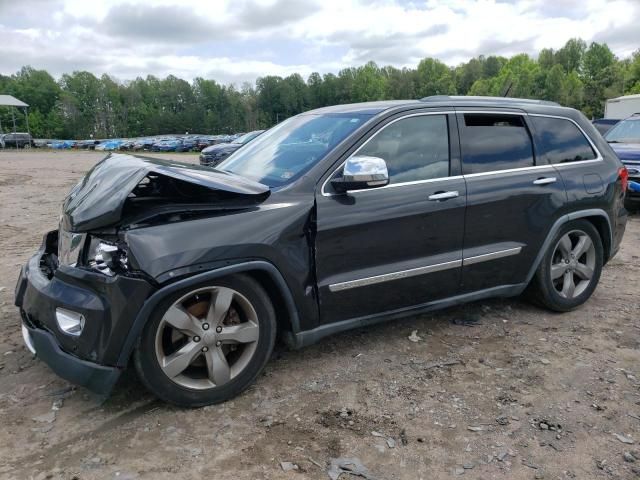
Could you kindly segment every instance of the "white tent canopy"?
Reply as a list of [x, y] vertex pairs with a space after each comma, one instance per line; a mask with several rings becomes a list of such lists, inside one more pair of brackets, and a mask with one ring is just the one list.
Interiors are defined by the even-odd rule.
[[29, 106], [29, 105], [21, 101], [10, 95], [0, 95], [0, 106], [6, 106], [21, 107], [25, 108]]
[[[26, 123], [27, 133], [30, 133], [29, 129], [28, 118], [28, 113], [27, 109], [29, 105], [14, 97], [9, 95], [0, 94], [0, 106], [14, 107], [23, 109], [25, 115], [25, 119]], [[14, 112], [13, 108], [12, 109], [13, 132], [16, 133], [16, 124]], [[0, 133], [4, 132], [0, 123]]]

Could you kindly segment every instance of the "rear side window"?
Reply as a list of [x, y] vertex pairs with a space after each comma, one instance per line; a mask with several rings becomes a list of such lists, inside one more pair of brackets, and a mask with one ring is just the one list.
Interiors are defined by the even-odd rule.
[[464, 174], [480, 173], [515, 168], [529, 167], [534, 165], [533, 146], [529, 132], [522, 116], [518, 115], [488, 114], [464, 114], [464, 126], [461, 130], [461, 143]]
[[568, 120], [564, 119], [533, 116], [532, 120], [539, 139], [539, 147], [541, 155], [546, 155], [549, 163], [554, 164], [596, 159], [596, 155], [588, 140], [575, 124]]
[[447, 119], [446, 115], [424, 115], [410, 117], [399, 120], [385, 127], [374, 136], [358, 151], [358, 155], [374, 156], [384, 159], [387, 164], [391, 184], [447, 177], [449, 173], [449, 139]]

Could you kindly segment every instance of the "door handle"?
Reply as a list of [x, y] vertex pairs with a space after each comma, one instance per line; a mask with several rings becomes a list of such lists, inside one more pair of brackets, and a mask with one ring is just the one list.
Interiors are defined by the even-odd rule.
[[533, 182], [534, 185], [544, 185], [554, 183], [557, 181], [557, 177], [541, 177], [543, 178], [539, 178], [534, 181]]
[[458, 197], [460, 192], [456, 191], [448, 191], [446, 192], [438, 192], [431, 195], [427, 198], [431, 201], [437, 201], [449, 199]]

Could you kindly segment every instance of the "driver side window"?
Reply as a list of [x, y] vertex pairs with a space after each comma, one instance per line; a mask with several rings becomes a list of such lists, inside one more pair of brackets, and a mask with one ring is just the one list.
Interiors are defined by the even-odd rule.
[[382, 158], [386, 162], [389, 174], [390, 184], [449, 177], [449, 140], [447, 116], [443, 114], [408, 117], [397, 121], [385, 127], [377, 133], [357, 152], [357, 156], [370, 156]]

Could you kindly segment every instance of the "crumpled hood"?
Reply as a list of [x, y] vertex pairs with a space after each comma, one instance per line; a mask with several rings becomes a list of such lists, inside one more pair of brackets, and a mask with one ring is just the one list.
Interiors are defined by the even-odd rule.
[[623, 161], [627, 160], [632, 161], [640, 161], [640, 144], [634, 143], [610, 143], [611, 148], [614, 150], [620, 160]]
[[247, 197], [266, 198], [270, 192], [269, 187], [243, 177], [210, 168], [183, 163], [122, 154], [110, 154], [93, 168], [71, 191], [63, 203], [62, 223], [66, 230], [78, 232], [114, 225], [121, 219], [124, 205], [136, 187], [148, 176], [163, 177], [217, 191], [229, 193], [239, 197]]

